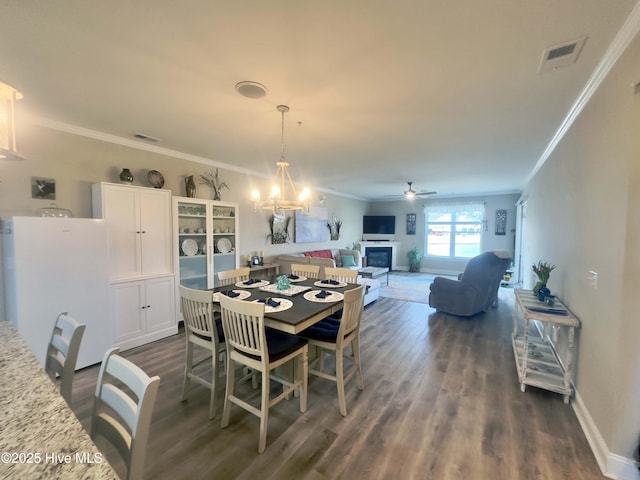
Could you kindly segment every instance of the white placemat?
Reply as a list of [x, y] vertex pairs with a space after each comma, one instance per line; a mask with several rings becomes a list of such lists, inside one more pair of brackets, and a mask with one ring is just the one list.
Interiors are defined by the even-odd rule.
[[326, 303], [335, 302], [343, 300], [344, 296], [341, 292], [329, 291], [329, 295], [324, 298], [318, 298], [317, 294], [323, 290], [312, 290], [304, 294], [305, 299], [313, 302]]
[[308, 277], [299, 275], [297, 279], [296, 279], [289, 277], [290, 282], [294, 283], [301, 282], [307, 280], [307, 278]]
[[[288, 309], [292, 307], [293, 303], [292, 301], [284, 298], [272, 298], [273, 301], [279, 302], [279, 306], [275, 307], [265, 304], [265, 313], [274, 313], [283, 311]], [[254, 303], [262, 303], [258, 300], [254, 300]]]
[[241, 281], [236, 283], [235, 285], [236, 287], [245, 288], [257, 288], [269, 285], [270, 282], [266, 280], [261, 280], [261, 281], [254, 283], [250, 285], [245, 284], [245, 281]]
[[341, 288], [347, 286], [347, 283], [341, 281], [337, 284], [322, 283], [324, 282], [323, 280], [319, 280], [314, 283], [315, 286], [322, 288]]
[[[229, 297], [238, 300], [243, 300], [251, 296], [251, 292], [250, 292], [246, 290], [232, 290], [232, 291], [237, 293], [240, 295], [233, 297]], [[221, 292], [215, 292], [213, 295], [213, 301], [215, 302], [219, 302], [220, 298]]]

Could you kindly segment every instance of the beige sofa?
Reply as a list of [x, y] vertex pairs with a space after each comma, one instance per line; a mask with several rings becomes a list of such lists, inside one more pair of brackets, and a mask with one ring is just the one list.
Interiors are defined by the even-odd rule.
[[[358, 270], [362, 268], [362, 261], [359, 250], [341, 249], [319, 250], [294, 254], [284, 254], [273, 258], [273, 262], [280, 264], [280, 274], [291, 274], [291, 266], [294, 264], [309, 264], [321, 266], [319, 275], [321, 279], [325, 279], [325, 267], [337, 267]], [[367, 291], [365, 295], [365, 305], [375, 301], [379, 296], [380, 281], [373, 279], [365, 279], [358, 275], [358, 283], [367, 285]], [[353, 256], [355, 266], [343, 266], [342, 255], [349, 255]]]

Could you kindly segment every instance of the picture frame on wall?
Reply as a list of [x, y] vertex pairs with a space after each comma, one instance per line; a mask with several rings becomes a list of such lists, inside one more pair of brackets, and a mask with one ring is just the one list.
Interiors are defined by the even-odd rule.
[[55, 200], [55, 180], [51, 178], [35, 177], [31, 176], [31, 184], [32, 198], [37, 199]]
[[495, 235], [506, 235], [507, 209], [497, 209], [495, 217]]
[[409, 213], [406, 217], [406, 234], [409, 235], [415, 235], [416, 233], [416, 221], [417, 217], [415, 213]]

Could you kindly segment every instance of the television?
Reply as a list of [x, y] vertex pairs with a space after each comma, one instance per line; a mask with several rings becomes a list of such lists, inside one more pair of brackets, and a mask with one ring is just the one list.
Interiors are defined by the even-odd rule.
[[395, 234], [395, 216], [368, 216], [364, 215], [363, 218], [363, 234]]

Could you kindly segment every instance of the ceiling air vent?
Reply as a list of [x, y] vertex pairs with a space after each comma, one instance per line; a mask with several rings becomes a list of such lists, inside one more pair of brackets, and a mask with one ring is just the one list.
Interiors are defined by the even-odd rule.
[[136, 133], [135, 132], [134, 137], [138, 139], [147, 141], [152, 142], [158, 142], [159, 140], [160, 139], [141, 133]]
[[544, 51], [542, 57], [538, 72], [541, 73], [557, 70], [557, 69], [571, 65], [575, 63], [582, 49], [587, 37], [583, 37], [578, 39], [558, 45], [549, 48]]

